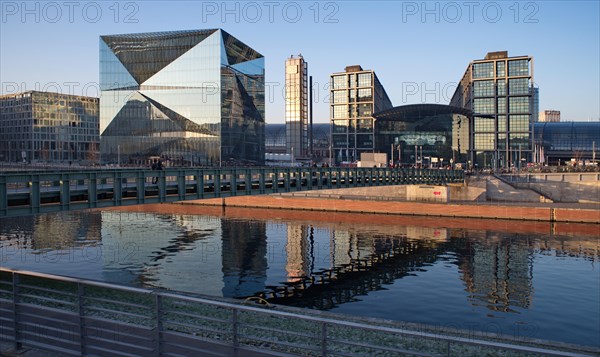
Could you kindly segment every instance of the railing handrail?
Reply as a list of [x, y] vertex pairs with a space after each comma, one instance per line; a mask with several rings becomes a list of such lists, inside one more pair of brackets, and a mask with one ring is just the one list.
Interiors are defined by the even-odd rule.
[[[21, 276], [26, 276], [96, 287], [147, 295], [158, 295], [162, 298], [170, 298], [176, 300], [199, 303], [233, 310], [258, 313], [281, 317], [285, 317], [314, 322], [324, 325], [334, 325], [344, 327], [349, 327], [377, 332], [397, 334], [407, 336], [424, 338], [454, 343], [458, 343], [507, 350], [556, 356], [587, 356], [587, 355], [579, 353], [507, 343], [439, 334], [385, 326], [380, 326], [357, 322], [340, 320], [326, 317], [313, 316], [286, 311], [281, 311], [265, 308], [255, 307], [198, 297], [188, 295], [149, 289], [132, 287], [98, 281], [30, 271], [0, 267], [0, 272]], [[499, 334], [498, 338], [509, 338]]]

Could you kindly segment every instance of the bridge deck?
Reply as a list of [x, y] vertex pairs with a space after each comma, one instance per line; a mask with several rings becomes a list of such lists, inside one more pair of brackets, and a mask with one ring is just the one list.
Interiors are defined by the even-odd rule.
[[8, 172], [0, 174], [0, 217], [33, 214], [58, 211], [179, 201], [247, 195], [254, 195], [331, 188], [356, 187], [411, 184], [439, 184], [464, 181], [464, 171], [413, 169], [363, 168], [234, 168], [222, 169], [190, 168], [169, 168], [161, 171], [154, 171], [142, 169], [119, 169], [113, 170]]

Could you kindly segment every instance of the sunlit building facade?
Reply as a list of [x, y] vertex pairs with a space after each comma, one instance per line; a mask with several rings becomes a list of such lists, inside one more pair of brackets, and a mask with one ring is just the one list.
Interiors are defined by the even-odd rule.
[[346, 67], [344, 72], [331, 74], [330, 91], [330, 120], [332, 128], [332, 153], [334, 162], [350, 162], [360, 160], [360, 153], [372, 153], [376, 150], [375, 133], [375, 121], [372, 114], [392, 107], [392, 104], [384, 88], [373, 70], [363, 70], [360, 65]]
[[264, 56], [221, 29], [211, 29], [100, 36], [100, 83], [101, 91], [100, 114], [101, 154], [103, 162], [141, 164], [155, 158], [193, 165], [248, 164], [261, 164], [264, 159], [264, 77]]
[[308, 69], [308, 64], [300, 54], [298, 57], [291, 57], [286, 59], [285, 66], [286, 75], [285, 90], [285, 109], [286, 131], [286, 152], [294, 157], [304, 157], [308, 156], [308, 109], [309, 100]]
[[508, 51], [489, 52], [484, 59], [472, 61], [468, 66], [450, 102], [451, 106], [462, 107], [473, 111], [473, 122], [471, 126], [471, 135], [470, 162], [481, 167], [517, 167], [523, 161], [531, 161], [533, 148], [532, 119], [534, 112], [533, 97], [535, 92], [533, 86], [533, 58], [529, 56], [508, 57]]
[[375, 121], [376, 151], [387, 154], [395, 163], [428, 167], [449, 165], [453, 163], [467, 163], [470, 144], [469, 126], [472, 114], [468, 109], [436, 104], [415, 104], [395, 107], [384, 111], [373, 114]]
[[0, 96], [0, 161], [5, 162], [34, 163], [39, 162], [69, 164], [92, 164], [97, 163], [99, 156], [99, 128], [98, 124], [99, 108], [98, 98], [47, 92], [29, 91], [21, 93]]

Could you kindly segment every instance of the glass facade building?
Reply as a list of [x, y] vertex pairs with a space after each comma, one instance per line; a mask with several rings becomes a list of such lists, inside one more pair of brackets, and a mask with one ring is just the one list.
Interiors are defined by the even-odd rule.
[[518, 166], [521, 160], [531, 161], [533, 149], [532, 116], [535, 111], [534, 101], [535, 91], [533, 87], [533, 58], [529, 56], [508, 57], [508, 51], [487, 53], [485, 59], [472, 61], [469, 65], [450, 102], [451, 106], [467, 108], [473, 111], [473, 119], [471, 127], [471, 136], [470, 161], [479, 166], [492, 168]]
[[34, 162], [93, 164], [99, 161], [99, 103], [98, 98], [47, 92], [29, 91], [17, 94], [9, 94], [0, 96], [0, 161], [5, 162], [36, 163]]
[[394, 158], [394, 163], [400, 163], [404, 165], [436, 166], [467, 162], [470, 144], [469, 125], [472, 114], [469, 109], [436, 104], [417, 104], [396, 107], [374, 114], [375, 122], [376, 148], [377, 152], [387, 153], [388, 158]]
[[372, 153], [376, 150], [375, 131], [375, 120], [371, 114], [391, 108], [392, 104], [385, 90], [373, 70], [363, 70], [361, 66], [347, 66], [344, 72], [332, 74], [330, 84], [330, 121], [332, 129], [332, 153], [334, 162], [349, 162], [360, 160], [360, 154], [364, 152]]
[[581, 160], [593, 160], [597, 161], [600, 156], [598, 154], [600, 143], [600, 122], [540, 122], [534, 124], [535, 142], [538, 157], [545, 163], [553, 165], [558, 164], [559, 159], [561, 163], [572, 159]]
[[295, 157], [308, 157], [308, 113], [309, 96], [308, 73], [308, 64], [301, 55], [295, 58], [293, 56], [286, 60], [285, 65], [286, 74], [285, 95], [286, 146], [286, 152]]
[[102, 162], [141, 164], [157, 158], [181, 164], [198, 165], [243, 164], [262, 164], [264, 160], [265, 77], [264, 56], [221, 29], [213, 29], [100, 36], [100, 86], [101, 90], [100, 113], [101, 151]]

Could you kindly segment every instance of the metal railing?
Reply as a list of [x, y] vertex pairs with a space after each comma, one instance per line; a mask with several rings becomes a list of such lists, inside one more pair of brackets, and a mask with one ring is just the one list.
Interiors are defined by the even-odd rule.
[[293, 355], [314, 356], [435, 355], [451, 356], [512, 355], [582, 356], [576, 351], [566, 349], [558, 350], [530, 345], [526, 346], [509, 343], [415, 331], [387, 326], [384, 322], [365, 323], [339, 320], [320, 316], [315, 312], [300, 314], [276, 309], [250, 306], [190, 296], [32, 272], [18, 271], [0, 268], [0, 340], [13, 341], [16, 352], [26, 347], [70, 355], [135, 356], [226, 356], [239, 355], [270, 356]]
[[462, 182], [464, 178], [463, 171], [411, 169], [365, 168], [338, 168], [228, 168], [224, 169], [188, 168], [169, 168], [158, 171], [142, 169], [134, 169], [39, 172], [8, 172], [0, 173], [0, 217], [89, 208], [171, 202], [184, 200], [246, 195], [255, 195], [319, 189], [411, 184], [443, 184], [453, 182]]

